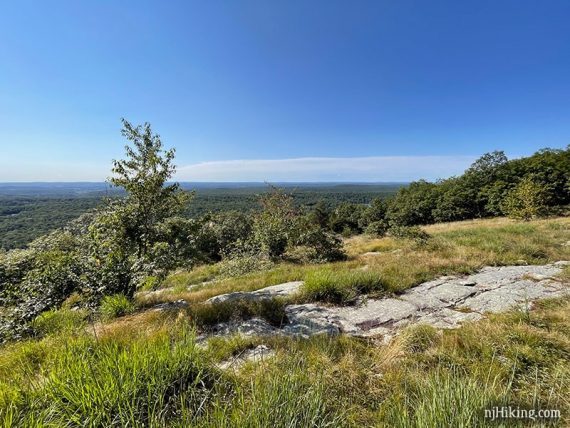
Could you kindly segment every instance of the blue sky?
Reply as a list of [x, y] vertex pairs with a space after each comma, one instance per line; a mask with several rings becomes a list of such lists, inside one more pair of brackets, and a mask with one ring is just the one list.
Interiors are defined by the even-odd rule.
[[328, 1], [48, 1], [0, 1], [0, 181], [49, 181], [105, 180], [112, 158], [122, 157], [123, 142], [119, 133], [121, 116], [133, 122], [150, 121], [167, 145], [177, 147], [178, 179], [209, 181], [403, 181], [422, 177], [433, 179], [461, 172], [479, 154], [501, 148], [513, 157], [529, 154], [542, 147], [564, 147], [570, 143], [570, 1], [527, 1]]

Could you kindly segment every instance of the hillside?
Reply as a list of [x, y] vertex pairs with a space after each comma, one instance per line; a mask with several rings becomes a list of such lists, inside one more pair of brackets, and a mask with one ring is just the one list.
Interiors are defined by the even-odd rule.
[[[502, 151], [482, 155], [461, 175], [432, 183], [421, 179], [406, 186], [317, 186], [294, 189], [266, 185], [260, 194], [255, 186], [203, 190], [212, 209], [200, 216], [187, 215], [199, 198], [171, 179], [175, 175], [174, 149], [166, 149], [149, 124], [136, 126], [123, 119], [123, 135], [129, 141], [124, 158], [112, 162], [110, 184], [122, 191], [62, 226], [31, 241], [25, 248], [0, 252], [0, 420], [4, 426], [253, 426], [487, 426], [485, 414], [501, 406], [517, 406], [525, 411], [552, 411], [557, 418], [567, 417], [569, 380], [567, 318], [570, 247], [569, 182], [570, 150], [543, 149], [528, 157], [508, 160]], [[63, 219], [65, 211], [50, 214], [49, 208], [41, 217], [43, 228]], [[72, 185], [69, 203], [73, 204], [78, 185]], [[16, 219], [25, 208], [8, 214]]]
[[[0, 414], [4, 426], [37, 425], [41, 421], [59, 426], [93, 425], [210, 426], [494, 426], [484, 415], [484, 409], [504, 405], [515, 405], [522, 409], [558, 409], [565, 421], [569, 414], [570, 359], [570, 299], [559, 297], [534, 303], [531, 308], [484, 315], [479, 321], [464, 321], [459, 328], [442, 330], [422, 323], [402, 328], [389, 342], [380, 334], [366, 338], [322, 334], [309, 337], [274, 335], [215, 335], [204, 341], [219, 322], [257, 317], [275, 325], [285, 322], [283, 308], [289, 303], [320, 302], [350, 311], [355, 297], [364, 294], [370, 298], [397, 296], [404, 290], [444, 275], [466, 275], [487, 266], [518, 265], [542, 265], [570, 258], [570, 218], [560, 218], [523, 222], [499, 218], [432, 225], [423, 228], [429, 235], [427, 243], [407, 238], [357, 236], [344, 240], [349, 259], [324, 265], [281, 263], [265, 271], [232, 277], [220, 273], [219, 265], [208, 265], [172, 274], [163, 282], [163, 291], [138, 293], [134, 307], [120, 307], [129, 315], [92, 321], [83, 310], [73, 310], [74, 300], [36, 321], [39, 337], [6, 346], [0, 351]], [[203, 303], [209, 298], [230, 292], [253, 290], [294, 280], [305, 281], [297, 293], [285, 298], [227, 303]], [[567, 268], [549, 282], [569, 286], [570, 272]], [[555, 417], [551, 423], [564, 423]], [[382, 280], [371, 283], [371, 276]]]

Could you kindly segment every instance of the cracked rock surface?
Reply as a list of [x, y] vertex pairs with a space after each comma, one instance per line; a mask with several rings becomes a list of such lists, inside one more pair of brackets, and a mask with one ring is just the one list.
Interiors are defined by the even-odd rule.
[[[426, 323], [438, 328], [457, 328], [462, 322], [480, 320], [485, 314], [505, 311], [515, 307], [529, 308], [534, 300], [570, 295], [570, 288], [556, 277], [569, 262], [563, 261], [541, 266], [520, 266], [486, 267], [473, 275], [465, 276], [447, 276], [423, 283], [395, 297], [364, 300], [359, 306], [327, 306], [316, 303], [289, 305], [285, 308], [287, 323], [278, 329], [259, 318], [217, 325], [215, 334], [224, 335], [235, 333], [246, 335], [286, 335], [307, 337], [316, 334], [345, 334], [357, 336], [391, 336], [400, 328], [411, 323]], [[215, 297], [209, 300], [214, 303], [243, 298], [248, 299], [260, 299], [295, 294], [303, 284], [299, 281], [265, 288], [251, 293], [232, 293]]]

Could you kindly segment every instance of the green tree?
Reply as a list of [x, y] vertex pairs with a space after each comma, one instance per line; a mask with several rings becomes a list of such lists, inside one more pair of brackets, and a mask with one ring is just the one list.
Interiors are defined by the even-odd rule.
[[394, 198], [390, 202], [386, 216], [391, 225], [404, 226], [423, 224], [428, 224], [434, 221], [432, 213], [437, 204], [437, 185], [423, 180], [413, 182], [408, 186], [399, 190]]
[[271, 186], [270, 191], [260, 196], [259, 200], [263, 210], [255, 215], [253, 223], [253, 231], [254, 239], [260, 246], [262, 250], [271, 258], [275, 258], [281, 256], [285, 251], [288, 244], [296, 233], [296, 225], [299, 217], [298, 212], [294, 205], [292, 195], [286, 193], [276, 187]]
[[508, 193], [502, 204], [502, 210], [510, 217], [519, 219], [528, 220], [541, 216], [545, 213], [546, 205], [546, 188], [534, 180], [530, 175], [522, 179], [517, 186]]
[[113, 185], [124, 189], [127, 193], [127, 207], [121, 220], [124, 224], [127, 240], [135, 246], [137, 257], [143, 257], [147, 255], [151, 247], [155, 244], [157, 236], [157, 225], [169, 217], [173, 216], [181, 211], [189, 199], [189, 194], [181, 190], [178, 183], [167, 184], [175, 172], [174, 157], [175, 153], [174, 149], [164, 150], [162, 142], [158, 134], [153, 134], [150, 123], [146, 123], [142, 126], [134, 126], [126, 120], [122, 119], [123, 126], [122, 134], [133, 146], [125, 145], [126, 159], [113, 161], [112, 176], [109, 180]]
[[347, 236], [353, 234], [362, 232], [359, 222], [365, 209], [365, 206], [347, 202], [343, 202], [337, 206], [330, 217], [330, 227], [334, 232], [341, 233]]
[[388, 208], [386, 201], [381, 198], [377, 197], [372, 200], [369, 206], [366, 207], [359, 220], [359, 225], [362, 229], [366, 229], [371, 223], [382, 222], [385, 220], [386, 213]]
[[331, 214], [331, 210], [329, 206], [323, 199], [319, 199], [312, 210], [308, 215], [311, 222], [317, 225], [322, 228], [326, 228], [328, 227]]

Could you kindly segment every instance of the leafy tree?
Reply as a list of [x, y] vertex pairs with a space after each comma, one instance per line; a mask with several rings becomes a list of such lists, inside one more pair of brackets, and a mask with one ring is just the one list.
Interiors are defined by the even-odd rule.
[[519, 219], [528, 220], [535, 218], [544, 214], [546, 207], [545, 203], [546, 199], [546, 188], [529, 176], [523, 178], [517, 186], [507, 194], [502, 206], [502, 210], [510, 217]]
[[483, 155], [478, 159], [467, 169], [466, 174], [469, 175], [476, 175], [482, 181], [492, 181], [495, 179], [500, 167], [504, 165], [509, 161], [504, 151], [494, 151]]
[[446, 180], [440, 182], [437, 188], [437, 199], [436, 204], [432, 211], [433, 220], [436, 222], [441, 222], [456, 221], [480, 216], [480, 210], [477, 204], [477, 200], [479, 189], [467, 175]]
[[239, 240], [246, 241], [251, 237], [253, 225], [252, 216], [247, 214], [236, 211], [227, 211], [229, 212], [211, 213], [199, 220], [201, 224], [197, 239], [198, 249], [204, 257], [205, 260], [213, 261], [217, 261], [221, 260], [223, 254]]
[[315, 224], [322, 228], [328, 228], [331, 215], [331, 210], [328, 204], [321, 198], [315, 205], [313, 209], [309, 214], [310, 221]]
[[346, 259], [346, 254], [344, 253], [342, 240], [334, 233], [328, 229], [312, 222], [305, 217], [300, 217], [296, 223], [296, 230], [288, 246], [287, 255], [290, 259], [297, 259], [297, 261], [308, 263], [316, 263], [329, 262]]
[[362, 230], [359, 223], [362, 215], [366, 208], [362, 205], [352, 204], [354, 203], [343, 202], [335, 209], [330, 217], [330, 227], [334, 232], [341, 233], [345, 235], [350, 235], [356, 233], [360, 233]]
[[484, 210], [486, 215], [491, 216], [498, 216], [503, 215], [502, 206], [504, 200], [509, 191], [514, 186], [502, 180], [498, 180], [489, 185], [485, 186], [479, 193], [480, 198], [485, 201], [485, 205]]
[[364, 229], [372, 223], [385, 221], [385, 219], [388, 206], [385, 200], [381, 198], [374, 198], [368, 207], [366, 207], [359, 220], [359, 224], [360, 228]]
[[166, 219], [180, 212], [189, 200], [189, 195], [181, 190], [178, 183], [167, 184], [168, 180], [172, 177], [175, 171], [174, 158], [174, 149], [164, 150], [162, 142], [158, 134], [153, 134], [150, 124], [146, 123], [142, 126], [134, 126], [123, 118], [122, 135], [132, 143], [133, 147], [125, 145], [126, 159], [113, 161], [112, 176], [109, 180], [113, 185], [124, 189], [127, 193], [127, 206], [122, 212], [121, 220], [124, 225], [126, 239], [135, 246], [137, 258], [144, 257], [157, 240], [157, 225]]
[[294, 205], [292, 196], [271, 185], [270, 192], [260, 196], [259, 200], [263, 210], [255, 215], [253, 222], [253, 233], [254, 239], [260, 246], [262, 250], [271, 258], [275, 258], [281, 256], [285, 251], [289, 242], [295, 233], [295, 228], [298, 217], [298, 211]]
[[422, 224], [428, 224], [433, 222], [433, 211], [437, 203], [437, 185], [423, 180], [413, 182], [407, 187], [400, 189], [396, 195], [390, 202], [386, 217], [392, 225], [404, 226]]

